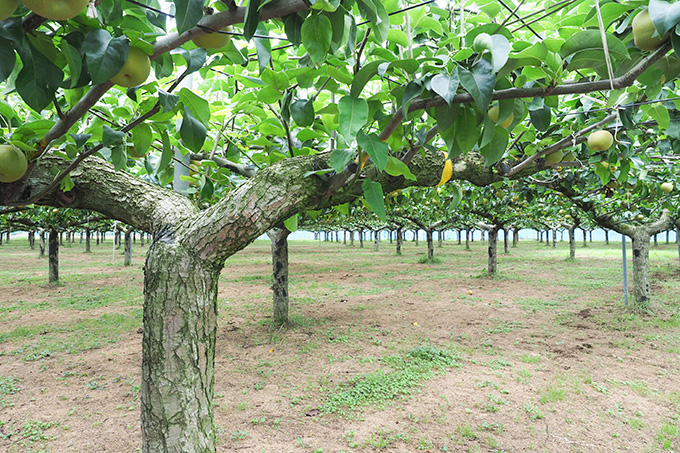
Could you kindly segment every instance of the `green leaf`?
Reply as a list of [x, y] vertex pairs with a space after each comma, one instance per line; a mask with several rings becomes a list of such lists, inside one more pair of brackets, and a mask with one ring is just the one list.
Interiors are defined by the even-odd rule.
[[460, 82], [457, 69], [450, 75], [442, 74], [438, 74], [433, 77], [431, 81], [431, 86], [433, 91], [440, 96], [450, 105], [458, 89]]
[[206, 100], [197, 95], [191, 90], [187, 88], [182, 88], [179, 93], [179, 97], [184, 106], [189, 108], [195, 117], [203, 124], [208, 124], [211, 116], [210, 105]]
[[401, 109], [405, 117], [408, 113], [408, 107], [412, 101], [422, 93], [423, 89], [422, 85], [416, 80], [411, 80], [405, 88], [404, 93], [402, 100], [402, 104]]
[[244, 38], [249, 42], [255, 34], [257, 30], [259, 23], [259, 11], [261, 0], [248, 0], [245, 13], [243, 31]]
[[173, 110], [179, 101], [179, 96], [174, 94], [168, 93], [164, 91], [159, 89], [158, 92], [159, 96], [159, 100], [163, 112], [169, 112]]
[[187, 64], [187, 68], [185, 72], [188, 74], [192, 73], [202, 68], [205, 63], [207, 57], [207, 53], [206, 49], [200, 48], [193, 49], [189, 50], [184, 49], [180, 47], [174, 51], [183, 57]]
[[114, 38], [105, 29], [97, 29], [88, 33], [83, 44], [83, 48], [93, 85], [100, 84], [109, 80], [119, 72], [127, 59], [129, 48], [129, 42], [126, 36], [122, 36]]
[[390, 21], [388, 13], [384, 5], [383, 4], [382, 0], [371, 0], [375, 9], [376, 18], [372, 25], [373, 27], [373, 32], [376, 38], [379, 43], [385, 42], [387, 40], [388, 34], [390, 27]]
[[175, 7], [175, 17], [178, 33], [180, 34], [196, 26], [203, 16], [203, 9], [205, 0], [173, 0]]
[[373, 161], [379, 171], [383, 171], [385, 168], [389, 154], [389, 149], [388, 145], [381, 141], [377, 135], [373, 133], [367, 135], [362, 130], [357, 135], [357, 143], [369, 156]]
[[492, 56], [492, 62], [493, 72], [496, 73], [505, 65], [508, 59], [511, 48], [508, 39], [504, 36], [499, 34], [495, 34], [490, 37], [493, 43]]
[[480, 110], [485, 111], [490, 103], [496, 80], [495, 76], [492, 71], [491, 63], [484, 59], [479, 59], [472, 67], [470, 71], [464, 68], [459, 68], [459, 75], [461, 84], [465, 90], [470, 93], [480, 109]]
[[283, 72], [275, 72], [268, 68], [262, 72], [261, 79], [272, 87], [281, 92], [290, 87], [290, 82], [288, 76]]
[[341, 173], [345, 168], [347, 164], [352, 158], [354, 155], [354, 151], [347, 149], [336, 149], [332, 151], [330, 158], [330, 165], [337, 173]]
[[200, 152], [207, 135], [207, 130], [205, 126], [193, 116], [190, 109], [185, 105], [183, 112], [183, 117], [180, 129], [180, 136], [185, 146], [196, 153]]
[[452, 193], [451, 203], [450, 201], [449, 209], [455, 209], [461, 202], [463, 197], [463, 193], [461, 187], [457, 184], [452, 183], [448, 185], [449, 189]]
[[509, 141], [509, 134], [507, 130], [497, 125], [494, 129], [494, 136], [490, 143], [481, 149], [480, 152], [485, 158], [485, 166], [489, 167], [499, 161], [503, 156], [507, 148]]
[[156, 172], [157, 173], [167, 168], [172, 160], [174, 153], [173, 149], [171, 145], [169, 136], [166, 129], [162, 128], [160, 131], [162, 144], [163, 144], [162, 153]]
[[400, 160], [392, 156], [388, 156], [387, 163], [385, 167], [385, 172], [392, 176], [404, 176], [408, 180], [416, 180], [416, 177], [412, 173], [406, 164]]
[[315, 112], [313, 104], [313, 100], [299, 99], [291, 104], [290, 108], [290, 112], [293, 119], [298, 126], [303, 127], [311, 126], [314, 122]]
[[315, 12], [312, 16], [306, 19], [303, 24], [301, 29], [302, 37], [302, 42], [305, 48], [308, 52], [312, 60], [317, 64], [323, 63], [330, 48], [332, 36], [332, 27], [329, 17]]
[[530, 115], [531, 121], [535, 128], [540, 131], [546, 131], [550, 125], [551, 119], [551, 111], [550, 107], [546, 105], [543, 98], [534, 98], [532, 102], [528, 107]]
[[362, 188], [364, 193], [364, 197], [370, 209], [379, 217], [382, 222], [386, 221], [386, 215], [384, 203], [384, 195], [381, 184], [367, 179], [362, 182]]
[[339, 100], [338, 106], [339, 112], [338, 118], [339, 124], [339, 133], [344, 138], [347, 143], [351, 143], [356, 137], [358, 131], [365, 125], [368, 120], [368, 104], [366, 100], [362, 98], [356, 98], [349, 96], [345, 96]]
[[[263, 38], [255, 38], [254, 42], [256, 49], [258, 61], [258, 64], [260, 72], [264, 71], [265, 68], [267, 68], [271, 60], [271, 43], [269, 39]], [[259, 34], [266, 35], [268, 36], [269, 33], [265, 23], [259, 23], [257, 30]]]
[[358, 97], [365, 86], [372, 77], [378, 73], [378, 69], [381, 64], [387, 62], [384, 60], [378, 60], [365, 64], [354, 76], [354, 80], [351, 87], [350, 93], [352, 97]]
[[132, 129], [132, 135], [133, 143], [135, 150], [136, 154], [141, 156], [145, 155], [148, 151], [153, 140], [153, 132], [151, 128], [147, 123], [141, 123]]
[[104, 124], [103, 128], [102, 143], [105, 147], [109, 147], [110, 145], [123, 143], [122, 142], [124, 138], [125, 133], [121, 131], [115, 131], [110, 127]]
[[286, 229], [292, 232], [296, 231], [298, 228], [298, 224], [299, 216], [300, 215], [296, 214], [291, 217], [285, 220], [284, 221], [283, 223]]
[[14, 51], [11, 42], [3, 38], [0, 38], [0, 82], [4, 81], [10, 76], [13, 71], [15, 65], [16, 59]]
[[662, 36], [676, 25], [680, 20], [680, 3], [669, 4], [668, 2], [657, 0], [649, 0], [649, 14], [659, 35]]
[[[62, 54], [66, 60], [69, 69], [71, 82], [69, 87], [73, 88], [77, 85], [82, 73], [82, 57], [78, 49], [69, 44], [67, 40], [63, 39], [60, 44], [60, 49]], [[2, 59], [2, 48], [0, 42], [0, 62]], [[11, 61], [15, 61], [13, 57]]]
[[284, 30], [288, 39], [290, 43], [296, 46], [300, 45], [302, 41], [301, 29], [304, 22], [304, 20], [299, 14], [295, 13], [284, 17], [283, 19], [284, 23]]
[[[561, 57], [565, 59], [572, 55], [577, 55], [582, 52], [595, 51], [600, 52], [601, 59], [604, 59], [602, 40], [599, 30], [590, 29], [582, 31], [574, 34], [567, 39], [562, 46], [559, 53]], [[630, 57], [627, 49], [623, 42], [611, 34], [606, 34], [609, 53], [614, 60], [629, 59]]]
[[200, 182], [200, 194], [202, 199], [209, 199], [213, 197], [214, 191], [214, 185], [211, 180], [202, 174]]
[[43, 55], [31, 46], [29, 46], [30, 54], [26, 54], [24, 50], [20, 51], [23, 66], [16, 79], [15, 85], [16, 89], [19, 94], [29, 107], [39, 112], [53, 102], [55, 93], [61, 84], [63, 79], [63, 72]]
[[605, 167], [601, 164], [599, 163], [595, 165], [595, 172], [598, 177], [599, 177], [602, 184], [605, 185], [610, 181], [612, 174], [608, 167]]
[[467, 107], [461, 109], [461, 113], [458, 118], [455, 124], [456, 132], [456, 141], [460, 147], [465, 152], [470, 151], [475, 145], [481, 134], [481, 126], [477, 124], [477, 117], [474, 109]]

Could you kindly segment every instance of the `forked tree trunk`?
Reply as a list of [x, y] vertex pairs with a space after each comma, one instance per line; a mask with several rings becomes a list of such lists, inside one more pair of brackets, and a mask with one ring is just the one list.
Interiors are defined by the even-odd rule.
[[426, 235], [427, 249], [427, 256], [429, 261], [432, 261], [434, 258], [433, 232], [433, 230], [429, 228], [425, 230]]
[[49, 232], [49, 275], [48, 280], [50, 284], [55, 284], [59, 282], [59, 266], [58, 262], [59, 246], [59, 234], [57, 230], [51, 229]]
[[182, 248], [170, 234], [158, 233], [148, 253], [145, 266], [145, 281], [144, 326], [141, 399], [142, 411], [143, 452], [173, 452], [194, 453], [215, 451], [215, 432], [213, 422], [214, 363], [216, 332], [216, 307], [219, 276], [224, 260], [211, 261], [203, 259], [197, 253]]
[[131, 238], [132, 231], [129, 229], [125, 231], [124, 242], [125, 240], [124, 249], [124, 266], [130, 266], [131, 264], [132, 243]]
[[402, 254], [401, 247], [402, 249], [403, 236], [403, 232], [401, 227], [398, 227], [396, 231], [396, 252], [397, 256]]
[[287, 238], [291, 232], [286, 228], [272, 228], [266, 232], [271, 241], [271, 249], [273, 270], [272, 277], [273, 303], [273, 313], [272, 324], [278, 326], [288, 323], [289, 309], [288, 268], [288, 245]]

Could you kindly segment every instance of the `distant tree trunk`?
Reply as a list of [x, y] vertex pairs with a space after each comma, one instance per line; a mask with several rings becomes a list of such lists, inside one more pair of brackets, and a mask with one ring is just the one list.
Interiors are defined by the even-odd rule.
[[605, 239], [605, 245], [609, 245], [609, 231], [608, 229], [604, 229]]
[[461, 245], [462, 243], [462, 231], [461, 229], [457, 229], [457, 245]]
[[29, 245], [31, 250], [34, 250], [35, 248], [35, 232], [33, 231], [29, 231], [28, 235]]
[[519, 234], [520, 230], [519, 228], [515, 228], [511, 231], [513, 231], [513, 240], [512, 247], [517, 247], [519, 240]]
[[273, 271], [272, 275], [273, 305], [273, 325], [278, 326], [288, 323], [289, 309], [289, 298], [288, 277], [289, 273], [288, 246], [287, 238], [291, 232], [285, 227], [283, 228], [272, 228], [267, 233], [271, 241], [271, 247]]
[[379, 230], [375, 230], [373, 231], [374, 247], [374, 251], [379, 251], [379, 240], [380, 242], [379, 234]]
[[465, 240], [465, 250], [469, 250], [471, 249], [470, 244], [470, 229], [466, 229]]
[[343, 244], [346, 245], [347, 245], [347, 230], [343, 230]]
[[509, 248], [508, 233], [508, 229], [506, 228], [503, 229], [504, 237], [504, 254], [509, 254]]
[[657, 247], [658, 245], [658, 241], [657, 236], [659, 235], [655, 234], [653, 235], [654, 247]]
[[50, 284], [55, 284], [59, 282], [59, 266], [58, 262], [59, 244], [59, 232], [55, 229], [50, 229], [49, 234], [49, 275], [48, 280]]
[[59, 244], [63, 246], [64, 245], [63, 238], [64, 232], [62, 231], [63, 232], [59, 232], [58, 235]]
[[41, 230], [40, 235], [40, 239], [39, 247], [40, 249], [39, 254], [40, 258], [45, 256], [46, 246], [46, 234], [45, 230]]
[[419, 238], [418, 236], [419, 230], [414, 230], [414, 237], [415, 245], [418, 246], [419, 244]]
[[354, 247], [354, 231], [352, 230], [349, 231], [350, 237], [350, 246]]
[[536, 229], [536, 241], [538, 242], [542, 242], [542, 231], [538, 229]]
[[443, 240], [444, 230], [439, 230], [438, 233], [438, 248], [442, 248], [443, 246]]
[[488, 274], [495, 274], [497, 271], [497, 243], [498, 227], [495, 226], [488, 231]]
[[403, 239], [403, 232], [401, 227], [398, 227], [396, 231], [396, 254], [398, 255], [402, 255], [402, 251], [401, 251]]
[[90, 228], [86, 228], [85, 231], [85, 253], [91, 253], [91, 232]]
[[552, 243], [552, 247], [555, 248], [556, 248], [557, 236], [557, 228], [553, 228], [552, 231], [553, 238]]
[[577, 226], [573, 225], [569, 227], [568, 231], [569, 235], [570, 257], [571, 260], [574, 260], [575, 258], [576, 245], [575, 232], [576, 227]]
[[676, 227], [676, 245], [677, 245], [679, 261], [680, 261], [680, 225]]
[[670, 230], [666, 230], [665, 235], [665, 242], [668, 246], [669, 242], [669, 238]]
[[433, 234], [433, 230], [431, 228], [427, 228], [426, 230], [425, 228], [427, 247], [427, 256], [429, 261], [432, 261], [434, 258]]
[[589, 242], [593, 243], [593, 230], [591, 229], [588, 230], [589, 236]]
[[484, 243], [485, 241], [486, 232], [483, 229], [481, 232], [481, 242]]
[[358, 233], [360, 244], [360, 248], [363, 248], [364, 246], [364, 233], [363, 229], [360, 229]]
[[140, 234], [140, 246], [142, 246], [142, 248], [145, 244], [145, 234], [146, 233], [142, 232]]
[[66, 233], [67, 237], [67, 247], [71, 247], [72, 243], [72, 236], [73, 232], [69, 231]]
[[100, 243], [100, 236], [101, 236], [99, 231], [95, 231], [96, 243], [96, 245], [99, 245]]
[[132, 234], [133, 234], [131, 229], [125, 230], [124, 242], [125, 240], [124, 247], [124, 266], [130, 266], [131, 264], [132, 243], [131, 238]]
[[114, 241], [116, 248], [120, 248], [121, 246], [121, 231], [118, 229], [116, 229], [114, 236]]
[[583, 236], [583, 246], [584, 248], [587, 247], [587, 233], [585, 229], [583, 228], [581, 228], [581, 229]]

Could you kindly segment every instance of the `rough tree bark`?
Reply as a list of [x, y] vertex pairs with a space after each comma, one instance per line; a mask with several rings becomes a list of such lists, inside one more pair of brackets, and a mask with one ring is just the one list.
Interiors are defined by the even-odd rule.
[[287, 228], [283, 227], [277, 227], [267, 231], [271, 244], [272, 264], [273, 268], [272, 279], [273, 301], [273, 313], [272, 324], [278, 326], [288, 323], [289, 309], [288, 270], [288, 245], [287, 238], [291, 232]]

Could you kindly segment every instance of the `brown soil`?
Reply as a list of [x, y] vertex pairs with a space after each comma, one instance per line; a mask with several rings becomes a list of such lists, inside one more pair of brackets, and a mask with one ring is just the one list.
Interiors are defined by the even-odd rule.
[[[291, 246], [291, 309], [296, 326], [273, 330], [269, 329], [268, 242], [256, 243], [227, 262], [219, 295], [220, 321], [216, 355], [215, 422], [219, 432], [218, 451], [331, 452], [356, 450], [421, 451], [459, 451], [636, 452], [664, 450], [659, 435], [668, 426], [676, 428], [665, 448], [680, 450], [680, 334], [675, 323], [678, 299], [665, 284], [678, 276], [656, 268], [656, 297], [669, 303], [656, 317], [632, 315], [619, 306], [620, 283], [588, 285], [588, 269], [617, 266], [615, 249], [609, 256], [580, 249], [577, 263], [564, 262], [569, 245], [561, 244], [561, 253], [537, 248], [531, 240], [531, 260], [521, 259], [523, 245], [502, 260], [499, 278], [482, 277], [485, 247], [477, 242], [471, 254], [448, 242], [438, 256], [455, 257], [433, 265], [416, 264], [424, 248], [406, 244], [404, 257], [393, 257], [391, 247], [377, 252], [334, 244]], [[20, 351], [46, 337], [65, 340], [76, 333], [64, 327], [107, 314], [126, 315], [142, 307], [123, 303], [83, 310], [61, 309], [53, 302], [74, 284], [51, 288], [21, 280], [36, 275], [35, 256], [14, 248], [11, 253], [33, 263], [25, 267], [13, 265], [17, 277], [0, 286], [0, 309], [17, 304], [43, 304], [40, 309], [0, 312], [0, 336], [21, 327], [43, 329], [32, 336], [0, 342], [0, 379], [12, 377], [19, 387], [17, 393], [0, 394], [0, 451], [135, 452], [141, 443], [139, 396], [142, 332], [136, 326], [98, 348], [74, 353], [56, 350], [34, 361]], [[459, 367], [440, 369], [405, 395], [340, 416], [324, 412], [324, 403], [337, 386], [376, 370], [394, 371], [379, 359], [401, 354], [424, 344], [459, 354]], [[141, 293], [141, 256], [125, 275], [112, 275], [121, 265], [106, 266], [110, 252], [92, 256], [92, 268], [72, 270], [90, 278], [92, 287], [134, 286]], [[68, 275], [69, 264], [81, 261], [83, 254], [65, 250], [62, 259], [62, 275]], [[586, 283], [577, 286], [559, 271], [566, 267]], [[0, 271], [8, 271], [9, 261], [2, 257]]]

